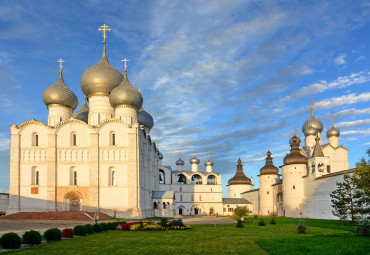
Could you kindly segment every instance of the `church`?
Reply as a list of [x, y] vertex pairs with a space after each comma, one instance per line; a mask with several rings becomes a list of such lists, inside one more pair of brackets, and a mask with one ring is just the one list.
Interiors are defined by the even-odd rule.
[[128, 80], [127, 59], [123, 60], [125, 64], [124, 74], [110, 65], [106, 51], [106, 33], [111, 29], [104, 24], [99, 29], [103, 34], [102, 56], [98, 64], [88, 67], [82, 75], [80, 85], [85, 97], [83, 105], [77, 111], [78, 99], [63, 80], [62, 58], [59, 60], [60, 68], [59, 76], [54, 84], [44, 90], [42, 98], [48, 110], [48, 123], [43, 123], [33, 119], [11, 127], [9, 204], [7, 214], [22, 212], [71, 211], [102, 212], [114, 217], [126, 218], [171, 217], [178, 215], [231, 215], [238, 206], [246, 206], [253, 214], [286, 216], [290, 217], [335, 218], [331, 213], [330, 193], [335, 187], [335, 183], [343, 179], [344, 173], [351, 172], [348, 168], [348, 150], [338, 144], [340, 132], [333, 126], [327, 132], [329, 144], [321, 146], [321, 134], [324, 125], [312, 113], [302, 129], [305, 135], [305, 145], [300, 148], [300, 139], [295, 134], [290, 140], [291, 151], [284, 159], [284, 164], [281, 168], [281, 176], [278, 168], [273, 165], [271, 151], [267, 152], [266, 164], [261, 168], [259, 177], [260, 189], [253, 189], [253, 180], [244, 174], [242, 162], [239, 157], [235, 176], [228, 181], [229, 198], [222, 198], [222, 188], [221, 175], [213, 170], [214, 164], [209, 157], [205, 164], [205, 172], [199, 169], [200, 160], [195, 155], [189, 161], [192, 169], [184, 169], [185, 161], [180, 158], [176, 161], [177, 170], [161, 164], [163, 156], [150, 136], [150, 132], [154, 125], [153, 117], [143, 108], [143, 96]]

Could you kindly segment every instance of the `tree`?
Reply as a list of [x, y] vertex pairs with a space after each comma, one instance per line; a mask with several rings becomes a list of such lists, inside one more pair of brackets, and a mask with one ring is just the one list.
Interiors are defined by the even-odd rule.
[[248, 210], [246, 206], [241, 206], [243, 207], [238, 207], [234, 209], [234, 214], [240, 217], [246, 216], [249, 215], [250, 211]]
[[349, 218], [353, 225], [357, 218], [358, 212], [356, 205], [357, 189], [356, 191], [357, 186], [353, 182], [351, 178], [348, 174], [344, 174], [344, 182], [337, 182], [337, 189], [333, 191], [330, 195], [332, 199], [331, 201], [333, 209], [332, 213], [336, 216], [342, 220], [346, 220]]
[[[338, 217], [342, 220], [350, 219], [353, 225], [356, 219], [363, 218], [370, 218], [370, 164], [363, 157], [361, 161], [356, 164], [356, 168], [353, 174], [346, 174], [344, 177], [344, 182], [337, 183], [337, 189], [333, 191], [330, 195], [332, 198], [331, 202], [334, 209], [333, 214]], [[370, 148], [367, 153], [370, 158]]]

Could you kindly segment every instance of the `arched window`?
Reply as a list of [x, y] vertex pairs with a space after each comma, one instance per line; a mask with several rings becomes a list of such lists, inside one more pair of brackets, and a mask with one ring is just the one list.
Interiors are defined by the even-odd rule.
[[209, 175], [207, 178], [207, 184], [209, 185], [213, 185], [217, 184], [217, 180], [215, 176], [213, 175]]
[[37, 133], [35, 132], [33, 133], [32, 134], [32, 146], [39, 146], [39, 139], [37, 138], [39, 138]]
[[165, 174], [163, 170], [159, 170], [159, 182], [160, 184], [164, 184], [165, 182]]
[[39, 185], [39, 172], [36, 166], [34, 166], [32, 167], [31, 178], [31, 185]]
[[110, 145], [115, 146], [116, 144], [116, 136], [115, 132], [111, 131], [113, 132], [110, 132]]
[[70, 185], [77, 185], [77, 172], [76, 167], [71, 167], [70, 170]]
[[196, 174], [194, 175], [193, 175], [191, 180], [193, 181], [190, 183], [195, 184], [202, 184], [202, 179], [200, 175]]
[[117, 185], [116, 182], [116, 172], [114, 167], [110, 167], [109, 170], [109, 185], [115, 186]]
[[156, 202], [155, 201], [153, 205], [154, 209], [158, 209], [158, 206]]
[[186, 178], [183, 174], [179, 174], [177, 177], [177, 184], [186, 184]]
[[77, 137], [75, 132], [72, 132], [71, 135], [71, 146], [76, 146], [77, 144]]
[[166, 204], [167, 203], [163, 202], [163, 209], [166, 209]]

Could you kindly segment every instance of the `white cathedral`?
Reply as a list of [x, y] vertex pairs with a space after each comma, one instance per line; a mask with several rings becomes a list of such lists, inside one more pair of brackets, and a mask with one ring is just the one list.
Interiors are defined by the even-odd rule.
[[291, 151], [284, 159], [281, 176], [278, 168], [273, 165], [270, 151], [268, 151], [265, 165], [261, 168], [259, 177], [260, 189], [253, 189], [253, 180], [244, 175], [242, 162], [239, 158], [235, 176], [228, 181], [229, 198], [222, 198], [221, 175], [213, 171], [213, 163], [209, 158], [205, 163], [205, 172], [199, 169], [200, 160], [195, 156], [190, 159], [191, 169], [184, 169], [185, 162], [181, 158], [176, 161], [177, 169], [161, 165], [162, 155], [150, 137], [150, 131], [154, 124], [152, 116], [144, 110], [142, 96], [139, 90], [135, 89], [128, 80], [126, 61], [124, 75], [109, 64], [106, 52], [106, 31], [111, 30], [104, 24], [99, 30], [103, 31], [103, 54], [99, 63], [86, 69], [81, 78], [81, 88], [86, 97], [80, 109], [74, 112], [78, 104], [77, 96], [63, 82], [61, 59], [60, 75], [56, 83], [44, 90], [43, 100], [48, 110], [48, 124], [32, 119], [19, 125], [11, 125], [10, 172], [9, 203], [7, 214], [20, 212], [75, 211], [103, 212], [111, 216], [126, 218], [143, 218], [156, 216], [195, 215], [232, 215], [235, 208], [239, 206], [246, 206], [253, 214], [319, 218], [335, 218], [331, 212], [330, 193], [335, 187], [335, 183], [343, 179], [343, 174], [354, 170], [348, 170], [347, 148], [337, 145], [340, 133], [333, 125], [327, 132], [329, 144], [322, 146], [320, 141], [323, 124], [312, 114], [301, 130], [305, 133], [305, 145], [300, 149], [300, 139], [295, 135], [290, 139]]

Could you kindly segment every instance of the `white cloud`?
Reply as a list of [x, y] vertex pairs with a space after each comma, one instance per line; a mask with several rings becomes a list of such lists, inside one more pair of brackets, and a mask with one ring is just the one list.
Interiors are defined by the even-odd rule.
[[364, 135], [370, 134], [370, 129], [365, 129], [367, 130], [357, 130], [345, 131], [341, 132], [341, 135], [351, 135], [366, 134]]
[[350, 122], [342, 122], [335, 125], [338, 128], [346, 128], [365, 125], [370, 125], [370, 119], [365, 119], [363, 120], [358, 120]]
[[335, 64], [338, 65], [342, 65], [346, 63], [345, 57], [346, 59], [346, 54], [342, 54], [338, 56], [334, 59]]
[[10, 138], [6, 137], [2, 137], [0, 140], [0, 152], [5, 152], [9, 151], [10, 147]]

